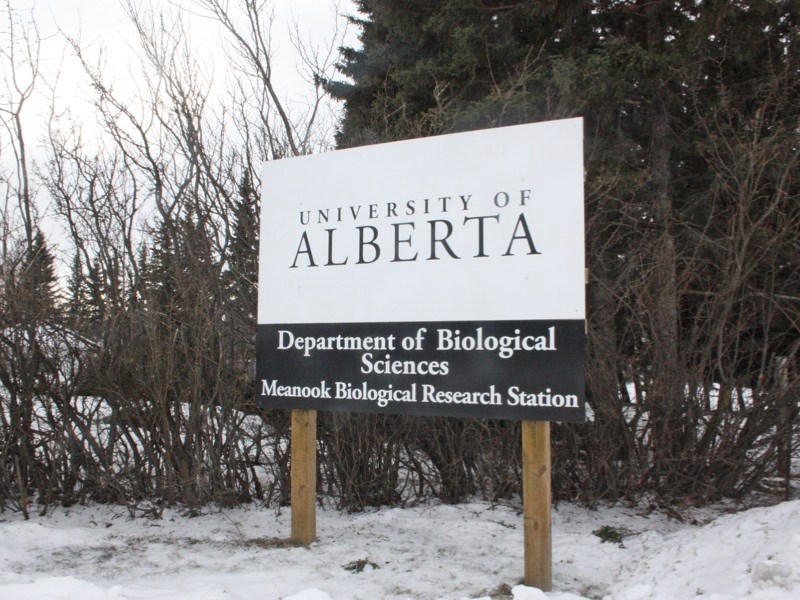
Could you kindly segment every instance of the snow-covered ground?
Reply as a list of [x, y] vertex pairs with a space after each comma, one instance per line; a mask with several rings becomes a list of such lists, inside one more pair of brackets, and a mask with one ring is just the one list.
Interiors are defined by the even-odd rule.
[[[800, 500], [733, 514], [710, 510], [686, 512], [684, 522], [630, 508], [610, 507], [593, 510], [562, 503], [553, 510], [554, 591], [547, 594], [520, 585], [522, 570], [521, 516], [514, 508], [483, 503], [381, 510], [352, 515], [330, 510], [318, 510], [318, 541], [309, 548], [290, 547], [284, 542], [290, 527], [289, 511], [252, 508], [212, 511], [191, 519], [179, 511], [165, 512], [163, 519], [129, 519], [125, 510], [106, 506], [74, 507], [24, 521], [18, 513], [0, 513], [0, 596], [3, 600], [278, 599], [300, 600], [417, 598], [513, 598], [520, 600], [606, 598], [623, 600], [724, 599], [789, 600], [800, 598]], [[623, 534], [622, 543], [604, 542], [592, 532], [604, 527], [611, 533]]]

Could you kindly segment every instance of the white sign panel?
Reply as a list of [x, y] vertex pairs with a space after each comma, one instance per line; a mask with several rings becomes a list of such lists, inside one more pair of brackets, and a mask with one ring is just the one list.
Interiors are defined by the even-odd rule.
[[[265, 404], [274, 406], [420, 414], [442, 414], [583, 420], [583, 377], [584, 277], [582, 119], [569, 119], [370, 146], [265, 163], [263, 179], [259, 287], [259, 396]], [[376, 396], [397, 397], [400, 389], [408, 400], [379, 402]], [[362, 390], [363, 399], [347, 397], [346, 390]], [[443, 392], [450, 402], [435, 402], [437, 392]]]

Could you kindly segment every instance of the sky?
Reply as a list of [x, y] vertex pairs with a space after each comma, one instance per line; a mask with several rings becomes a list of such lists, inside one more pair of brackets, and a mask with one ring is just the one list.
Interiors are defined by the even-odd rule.
[[[80, 37], [86, 47], [106, 46], [110, 55], [115, 59], [129, 52], [127, 45], [132, 40], [132, 31], [123, 7], [123, 0], [9, 0], [12, 10], [31, 14], [39, 25], [43, 36], [55, 35], [59, 29], [69, 36]], [[287, 49], [289, 27], [295, 19], [303, 35], [319, 42], [328, 38], [335, 27], [336, 15], [346, 15], [356, 12], [351, 0], [290, 0], [269, 0], [266, 5], [275, 11], [276, 23], [273, 33], [276, 37], [277, 47]], [[135, 0], [137, 4], [167, 10], [177, 7], [192, 9], [193, 0]], [[191, 22], [196, 28], [195, 33], [200, 35], [213, 34], [203, 41], [214, 42], [213, 28], [209, 24], [203, 25], [203, 19], [199, 18]], [[288, 73], [292, 70], [291, 58], [285, 51], [280, 57]], [[56, 53], [56, 44], [46, 50]], [[51, 54], [48, 59], [56, 58]]]
[[[90, 145], [99, 132], [91, 103], [93, 93], [77, 59], [66, 44], [65, 36], [77, 40], [91, 63], [103, 63], [106, 80], [112, 84], [118, 96], [133, 95], [142, 83], [135, 32], [123, 8], [123, 0], [8, 0], [11, 9], [24, 21], [35, 21], [42, 42], [39, 60], [41, 75], [34, 95], [25, 107], [23, 119], [27, 144], [31, 158], [40, 168], [47, 163], [43, 140], [46, 136], [51, 103], [61, 113], [68, 111], [71, 118], [79, 122], [84, 143]], [[347, 26], [345, 16], [356, 13], [351, 0], [288, 0], [271, 0], [266, 4], [275, 12], [272, 30], [273, 80], [279, 96], [289, 107], [306, 105], [304, 99], [308, 85], [298, 71], [297, 54], [291, 42], [290, 32], [297, 30], [300, 38], [306, 45], [327, 47], [338, 29], [347, 46], [358, 44], [356, 28]], [[196, 55], [221, 91], [229, 65], [226, 61], [224, 32], [210, 19], [199, 15], [189, 16], [189, 35]], [[45, 190], [40, 189], [37, 199], [44, 233], [58, 245], [59, 234]], [[169, 12], [177, 8], [192, 9], [193, 0], [134, 0], [135, 4]], [[0, 163], [6, 172], [14, 169], [4, 132], [0, 133]], [[7, 9], [0, 10], [0, 33], [8, 30]], [[232, 6], [240, 0], [229, 0]]]
[[[136, 46], [134, 30], [123, 9], [123, 0], [10, 0], [11, 9], [23, 15], [31, 15], [36, 22], [43, 40], [41, 59], [43, 75], [51, 81], [56, 72], [61, 72], [56, 96], [58, 105], [80, 111], [89, 97], [76, 60], [65, 48], [63, 34], [78, 40], [90, 58], [97, 59], [102, 49], [107, 75], [119, 86], [130, 84], [136, 73]], [[347, 30], [346, 44], [357, 44], [357, 33], [353, 27], [348, 28], [343, 16], [355, 13], [355, 6], [348, 0], [290, 0], [269, 0], [267, 5], [274, 10], [275, 20], [272, 27], [275, 79], [284, 97], [291, 100], [302, 95], [306, 85], [297, 71], [296, 54], [291, 44], [290, 33], [296, 23], [302, 40], [313, 45], [327, 45], [338, 25], [340, 31]], [[198, 15], [190, 18], [190, 34], [198, 56], [214, 70], [215, 79], [221, 80], [220, 74], [227, 66], [224, 61], [225, 40], [222, 33], [211, 20]], [[137, 4], [167, 11], [180, 7], [192, 11], [193, 0], [134, 0]], [[40, 98], [32, 111], [40, 121], [48, 106], [44, 98]]]

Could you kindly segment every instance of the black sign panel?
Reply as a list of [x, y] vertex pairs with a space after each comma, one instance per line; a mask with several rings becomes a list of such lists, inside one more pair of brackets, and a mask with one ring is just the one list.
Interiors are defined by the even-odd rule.
[[259, 404], [270, 407], [376, 413], [582, 422], [584, 418], [584, 320], [531, 321], [366, 323], [258, 325], [257, 380]]

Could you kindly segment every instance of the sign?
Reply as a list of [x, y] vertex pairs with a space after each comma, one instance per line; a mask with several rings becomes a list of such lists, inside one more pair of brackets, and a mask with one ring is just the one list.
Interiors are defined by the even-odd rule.
[[570, 119], [390, 143], [269, 162], [263, 168], [257, 355], [257, 387], [260, 404], [271, 407], [362, 412], [582, 422], [584, 418], [584, 273], [582, 119]]

